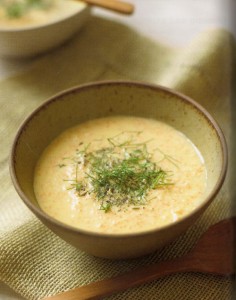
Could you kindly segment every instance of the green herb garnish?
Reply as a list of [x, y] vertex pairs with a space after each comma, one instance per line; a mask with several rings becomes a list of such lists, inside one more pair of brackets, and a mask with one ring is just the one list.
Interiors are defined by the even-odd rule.
[[[100, 209], [108, 212], [115, 206], [117, 207], [132, 206], [135, 210], [147, 204], [148, 200], [148, 193], [152, 190], [165, 187], [174, 184], [170, 179], [170, 172], [162, 170], [152, 159], [152, 155], [148, 151], [147, 145], [148, 141], [143, 143], [135, 143], [134, 137], [141, 132], [132, 133], [129, 139], [122, 140], [123, 133], [108, 139], [108, 146], [99, 150], [89, 151], [89, 145], [80, 150], [76, 149], [76, 156], [71, 160], [75, 161], [75, 178], [69, 188], [75, 190], [79, 196], [83, 196], [87, 194], [94, 194], [96, 198], [100, 203]], [[79, 166], [82, 166], [85, 173], [83, 181], [78, 179]]]
[[49, 8], [52, 4], [52, 0], [20, 0], [22, 1], [16, 0], [8, 1], [4, 0], [6, 1], [1, 1], [0, 5], [5, 9], [6, 13], [6, 15], [10, 18], [19, 18], [21, 17], [29, 11], [33, 9], [45, 9]]
[[16, 3], [18, 2], [14, 3], [13, 3], [6, 7], [6, 13], [8, 17], [13, 18], [18, 18], [22, 16], [25, 10], [25, 6], [21, 3]]

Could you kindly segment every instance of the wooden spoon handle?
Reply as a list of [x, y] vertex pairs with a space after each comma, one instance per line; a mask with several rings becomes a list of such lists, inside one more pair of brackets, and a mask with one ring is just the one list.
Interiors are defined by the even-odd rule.
[[126, 2], [115, 0], [82, 0], [82, 1], [87, 3], [88, 4], [100, 7], [107, 9], [124, 14], [132, 14], [134, 11], [134, 5], [131, 4]]
[[183, 261], [182, 259], [178, 259], [180, 260], [168, 261], [148, 266], [145, 266], [118, 276], [91, 283], [82, 287], [78, 287], [72, 290], [53, 296], [42, 299], [45, 300], [74, 300], [103, 299], [103, 297], [112, 295], [113, 294], [142, 284], [165, 276], [174, 273], [191, 271], [191, 261], [189, 260]]

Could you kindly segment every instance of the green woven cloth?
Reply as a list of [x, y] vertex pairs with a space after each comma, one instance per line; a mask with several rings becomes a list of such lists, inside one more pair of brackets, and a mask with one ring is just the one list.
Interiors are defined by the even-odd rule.
[[[210, 225], [230, 215], [231, 211], [228, 182], [227, 182], [211, 206], [191, 229], [176, 241], [163, 249], [143, 258], [131, 260], [113, 261], [96, 258], [83, 253], [64, 242], [50, 231], [22, 204], [11, 183], [8, 167], [8, 159], [11, 145], [18, 126], [27, 115], [47, 98], [64, 89], [86, 82], [113, 79], [128, 79], [149, 82], [171, 87], [192, 97], [208, 109], [221, 125], [229, 143], [231, 114], [230, 105], [234, 39], [228, 32], [221, 30], [213, 30], [202, 33], [190, 44], [182, 49], [176, 49], [149, 40], [123, 25], [93, 16], [76, 37], [64, 46], [38, 59], [31, 69], [20, 75], [0, 82], [0, 132], [1, 136], [0, 167], [1, 194], [0, 205], [0, 278], [13, 289], [28, 299], [37, 299], [108, 277], [145, 265], [180, 256], [189, 250], [203, 231]], [[190, 299], [225, 300], [231, 299], [232, 283], [229, 278], [197, 274], [178, 274], [109, 297], [109, 299], [145, 299], [156, 300]]]

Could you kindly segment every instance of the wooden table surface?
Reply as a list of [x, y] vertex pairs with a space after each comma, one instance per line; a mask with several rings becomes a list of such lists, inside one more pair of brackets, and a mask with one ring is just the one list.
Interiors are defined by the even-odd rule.
[[[106, 17], [112, 19], [118, 20], [134, 28], [143, 34], [155, 40], [174, 46], [184, 46], [198, 34], [207, 29], [217, 27], [222, 27], [231, 31], [236, 35], [233, 31], [234, 26], [233, 14], [236, 10], [236, 1], [232, 0], [128, 0], [136, 6], [135, 15], [127, 17], [105, 11], [101, 9], [94, 9], [93, 13], [97, 15]], [[4, 78], [13, 74], [30, 65], [35, 59], [26, 60], [0, 59], [0, 79]], [[16, 294], [8, 287], [4, 283], [0, 283], [0, 300], [21, 300], [24, 299]]]

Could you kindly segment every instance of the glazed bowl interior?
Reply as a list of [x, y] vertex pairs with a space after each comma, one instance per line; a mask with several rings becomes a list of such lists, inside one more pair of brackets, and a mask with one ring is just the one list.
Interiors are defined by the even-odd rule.
[[[211, 116], [201, 107], [192, 100], [182, 95], [161, 87], [129, 82], [105, 82], [81, 86], [64, 92], [47, 101], [29, 116], [19, 129], [12, 151], [11, 172], [14, 185], [24, 202], [44, 223], [65, 240], [79, 248], [94, 255], [105, 257], [119, 258], [134, 257], [149, 253], [171, 241], [188, 228], [200, 215], [211, 202], [219, 190], [224, 180], [227, 164], [227, 157], [225, 141], [222, 132]], [[95, 234], [75, 229], [61, 223], [46, 215], [39, 207], [34, 194], [33, 183], [35, 166], [42, 152], [52, 140], [64, 130], [78, 124], [91, 119], [116, 115], [136, 116], [155, 119], [165, 122], [185, 134], [196, 146], [204, 158], [207, 170], [207, 186], [202, 205], [194, 210], [191, 214], [173, 224], [163, 228], [140, 234], [112, 235]], [[126, 244], [126, 251], [121, 249], [123, 241], [117, 241], [123, 237], [131, 239], [131, 245]], [[148, 240], [143, 248], [139, 245], [140, 251], [137, 251], [137, 245], [145, 236]], [[91, 250], [92, 241], [99, 243], [97, 250]], [[117, 252], [112, 254], [108, 247], [113, 247], [116, 242]], [[104, 247], [103, 242], [108, 245]]]

